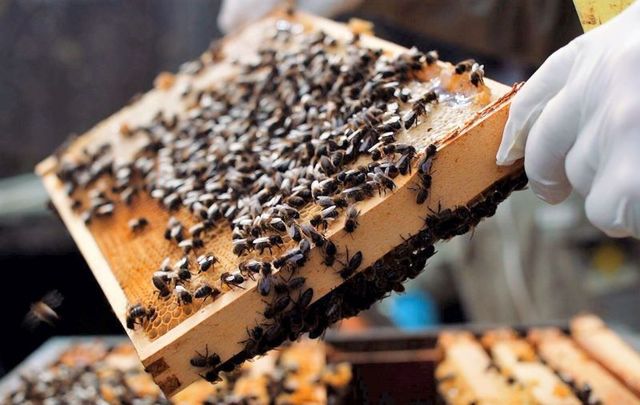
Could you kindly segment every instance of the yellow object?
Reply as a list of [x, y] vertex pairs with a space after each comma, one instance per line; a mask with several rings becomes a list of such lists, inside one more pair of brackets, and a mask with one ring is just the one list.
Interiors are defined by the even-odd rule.
[[635, 0], [574, 0], [574, 4], [584, 30], [586, 32], [606, 22], [621, 12]]
[[625, 258], [624, 252], [618, 247], [612, 244], [606, 244], [597, 248], [592, 257], [592, 265], [599, 271], [604, 274], [612, 274], [618, 272], [624, 264]]

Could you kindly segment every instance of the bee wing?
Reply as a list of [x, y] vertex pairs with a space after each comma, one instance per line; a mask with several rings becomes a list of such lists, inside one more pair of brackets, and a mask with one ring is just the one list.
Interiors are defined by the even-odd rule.
[[43, 297], [41, 301], [48, 305], [51, 308], [56, 308], [61, 305], [64, 299], [63, 295], [60, 292], [56, 290], [51, 290], [53, 291], [50, 291]]

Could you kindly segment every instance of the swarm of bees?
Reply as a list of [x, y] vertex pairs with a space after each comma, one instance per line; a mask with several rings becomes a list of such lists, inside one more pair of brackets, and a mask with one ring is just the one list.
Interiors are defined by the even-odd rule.
[[[90, 188], [103, 174], [114, 178], [112, 193], [90, 190], [90, 207], [81, 212], [87, 225], [93, 218], [111, 215], [118, 200], [128, 205], [138, 193], [145, 192], [169, 213], [186, 208], [196, 222], [188, 227], [172, 215], [164, 231], [164, 239], [177, 246], [184, 256], [172, 265], [168, 257], [152, 275], [151, 283], [160, 300], [174, 298], [179, 305], [190, 305], [195, 300], [214, 300], [224, 291], [245, 289], [246, 280], [254, 280], [265, 303], [262, 315], [266, 322], [249, 329], [244, 351], [223, 363], [206, 349], [190, 362], [195, 367], [208, 369], [202, 377], [215, 382], [219, 373], [307, 331], [311, 337], [320, 336], [331, 323], [365, 309], [391, 291], [403, 292], [402, 281], [416, 276], [434, 251], [433, 243], [471, 229], [481, 217], [493, 215], [496, 204], [515, 188], [524, 186], [521, 180], [504, 185], [487, 198], [471, 206], [432, 212], [425, 221], [426, 229], [368, 268], [362, 271], [363, 252], [349, 252], [348, 246], [338, 247], [324, 235], [334, 221], [344, 218], [344, 232], [356, 235], [361, 214], [358, 202], [396, 190], [396, 177], [409, 174], [417, 167], [419, 183], [412, 186], [417, 204], [426, 203], [431, 185], [431, 168], [438, 147], [431, 145], [423, 151], [397, 141], [397, 135], [420, 124], [434, 107], [448, 96], [438, 87], [410, 87], [418, 72], [438, 61], [437, 52], [423, 53], [414, 48], [391, 59], [380, 50], [360, 47], [358, 35], [343, 44], [324, 32], [298, 33], [282, 20], [270, 41], [260, 48], [257, 60], [234, 63], [241, 74], [207, 90], [184, 90], [183, 98], [198, 108], [183, 116], [158, 114], [148, 125], [127, 129], [128, 136], [144, 136], [147, 141], [132, 163], [116, 167], [108, 145], [86, 153], [81, 163], [61, 162], [57, 174], [72, 197], [77, 188]], [[314, 292], [296, 271], [306, 263], [313, 246], [322, 253], [323, 264], [346, 283], [312, 304]], [[223, 270], [215, 281], [205, 277], [219, 261], [212, 253], [203, 252], [210, 230], [223, 223], [231, 228], [233, 254], [241, 259], [237, 268]], [[135, 305], [127, 312], [127, 326], [132, 328], [150, 321], [156, 310]], [[463, 61], [454, 68], [457, 74], [468, 73], [473, 86], [482, 85], [483, 67], [472, 61]], [[149, 223], [139, 217], [128, 224], [137, 233]], [[302, 215], [302, 209], [313, 204], [321, 208], [310, 219]], [[327, 51], [340, 44], [345, 50], [338, 55]], [[268, 252], [270, 259], [258, 260]]]

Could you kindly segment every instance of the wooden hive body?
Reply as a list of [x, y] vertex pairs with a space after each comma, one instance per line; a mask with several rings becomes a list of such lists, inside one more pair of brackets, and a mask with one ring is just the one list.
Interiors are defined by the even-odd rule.
[[[345, 252], [362, 252], [363, 260], [358, 272], [365, 269], [424, 228], [426, 216], [441, 209], [467, 205], [499, 182], [522, 175], [522, 161], [507, 168], [495, 165], [495, 156], [507, 116], [510, 99], [517, 89], [485, 79], [488, 99], [477, 105], [472, 103], [464, 108], [435, 107], [428, 118], [419, 125], [398, 135], [401, 141], [414, 145], [420, 153], [432, 142], [439, 146], [432, 168], [433, 182], [426, 204], [416, 205], [415, 185], [418, 181], [417, 158], [411, 174], [395, 178], [396, 189], [383, 195], [376, 195], [357, 204], [360, 213], [358, 229], [352, 234], [344, 232], [344, 214], [330, 224], [324, 235], [337, 245], [344, 261]], [[181, 253], [177, 246], [166, 241], [161, 235], [171, 214], [189, 226], [195, 222], [186, 208], [172, 214], [160, 208], [155, 200], [143, 192], [128, 208], [116, 209], [112, 217], [94, 220], [88, 227], [70, 207], [70, 200], [55, 172], [59, 158], [52, 156], [40, 164], [37, 169], [61, 217], [82, 252], [120, 321], [125, 326], [128, 305], [138, 302], [152, 306], [156, 299], [149, 279], [164, 257], [179, 258]], [[197, 379], [202, 371], [191, 366], [188, 361], [196, 351], [203, 352], [205, 347], [219, 355], [224, 362], [242, 350], [247, 331], [261, 321], [265, 306], [264, 299], [256, 290], [256, 281], [248, 280], [241, 289], [227, 291], [214, 301], [180, 306], [172, 299], [158, 306], [158, 316], [142, 328], [126, 329], [143, 363], [166, 395], [173, 395]], [[73, 142], [65, 152], [65, 156], [80, 155], [83, 148], [111, 142], [116, 160], [129, 161], [141, 145], [136, 137], [122, 137], [123, 126], [133, 127], [149, 122], [160, 110], [167, 114], [184, 113], [181, 93], [185, 87], [202, 88], [234, 75], [233, 65], [227, 61], [249, 55], [276, 20], [291, 19], [307, 31], [322, 30], [342, 41], [354, 36], [348, 26], [298, 13], [293, 17], [276, 13], [227, 38], [222, 45], [224, 60], [206, 66], [199, 74], [178, 74], [169, 89], [153, 89], [137, 101], [113, 115]], [[221, 260], [212, 271], [194, 276], [194, 283], [205, 281], [219, 285], [220, 272], [233, 270], [242, 260], [231, 254], [231, 232], [227, 226], [217, 225], [203, 250], [212, 252]], [[345, 282], [337, 273], [322, 265], [322, 253], [314, 246], [305, 265], [299, 269], [299, 275], [306, 277], [306, 286], [313, 288], [313, 303]], [[379, 49], [391, 56], [408, 50], [369, 35], [361, 35], [360, 46]], [[140, 233], [132, 234], [127, 224], [129, 220], [141, 216], [149, 219], [149, 226]], [[307, 220], [318, 207], [307, 209], [303, 215]], [[438, 66], [451, 69], [451, 65], [438, 62]], [[289, 240], [282, 250], [293, 246]]]

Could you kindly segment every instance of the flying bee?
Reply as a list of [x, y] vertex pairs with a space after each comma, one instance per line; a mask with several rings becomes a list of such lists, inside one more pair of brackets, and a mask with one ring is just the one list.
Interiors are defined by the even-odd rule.
[[196, 351], [196, 356], [190, 359], [190, 364], [194, 367], [198, 368], [211, 367], [215, 367], [221, 363], [221, 359], [219, 355], [215, 353], [209, 354], [208, 345], [205, 345], [205, 353], [204, 355]]
[[356, 252], [352, 257], [349, 257], [349, 252], [347, 247], [346, 254], [346, 259], [347, 257], [346, 263], [341, 263], [344, 267], [338, 272], [343, 279], [347, 279], [352, 276], [357, 269], [360, 265], [362, 261], [363, 256], [360, 251]]
[[199, 273], [208, 271], [214, 264], [218, 262], [218, 260], [215, 255], [211, 254], [208, 254], [204, 255], [200, 255], [196, 260], [198, 264], [199, 268]]
[[178, 304], [191, 304], [192, 302], [192, 294], [185, 288], [181, 285], [177, 284], [174, 289], [174, 293], [176, 294]]
[[143, 217], [139, 217], [141, 218], [135, 218], [130, 220], [128, 223], [129, 228], [134, 232], [137, 232], [143, 230], [149, 223], [147, 219]]
[[221, 274], [220, 279], [221, 285], [225, 285], [232, 289], [236, 287], [243, 288], [241, 285], [245, 280], [243, 276], [239, 273], [225, 272]]
[[216, 299], [221, 292], [218, 288], [212, 287], [207, 284], [203, 284], [197, 288], [194, 292], [193, 296], [197, 299], [203, 299], [203, 303], [208, 298]]
[[41, 300], [31, 304], [29, 312], [25, 316], [23, 323], [26, 327], [32, 330], [36, 328], [41, 323], [46, 323], [53, 326], [55, 322], [59, 320], [59, 317], [55, 310], [60, 306], [64, 298], [57, 290], [49, 291]]

